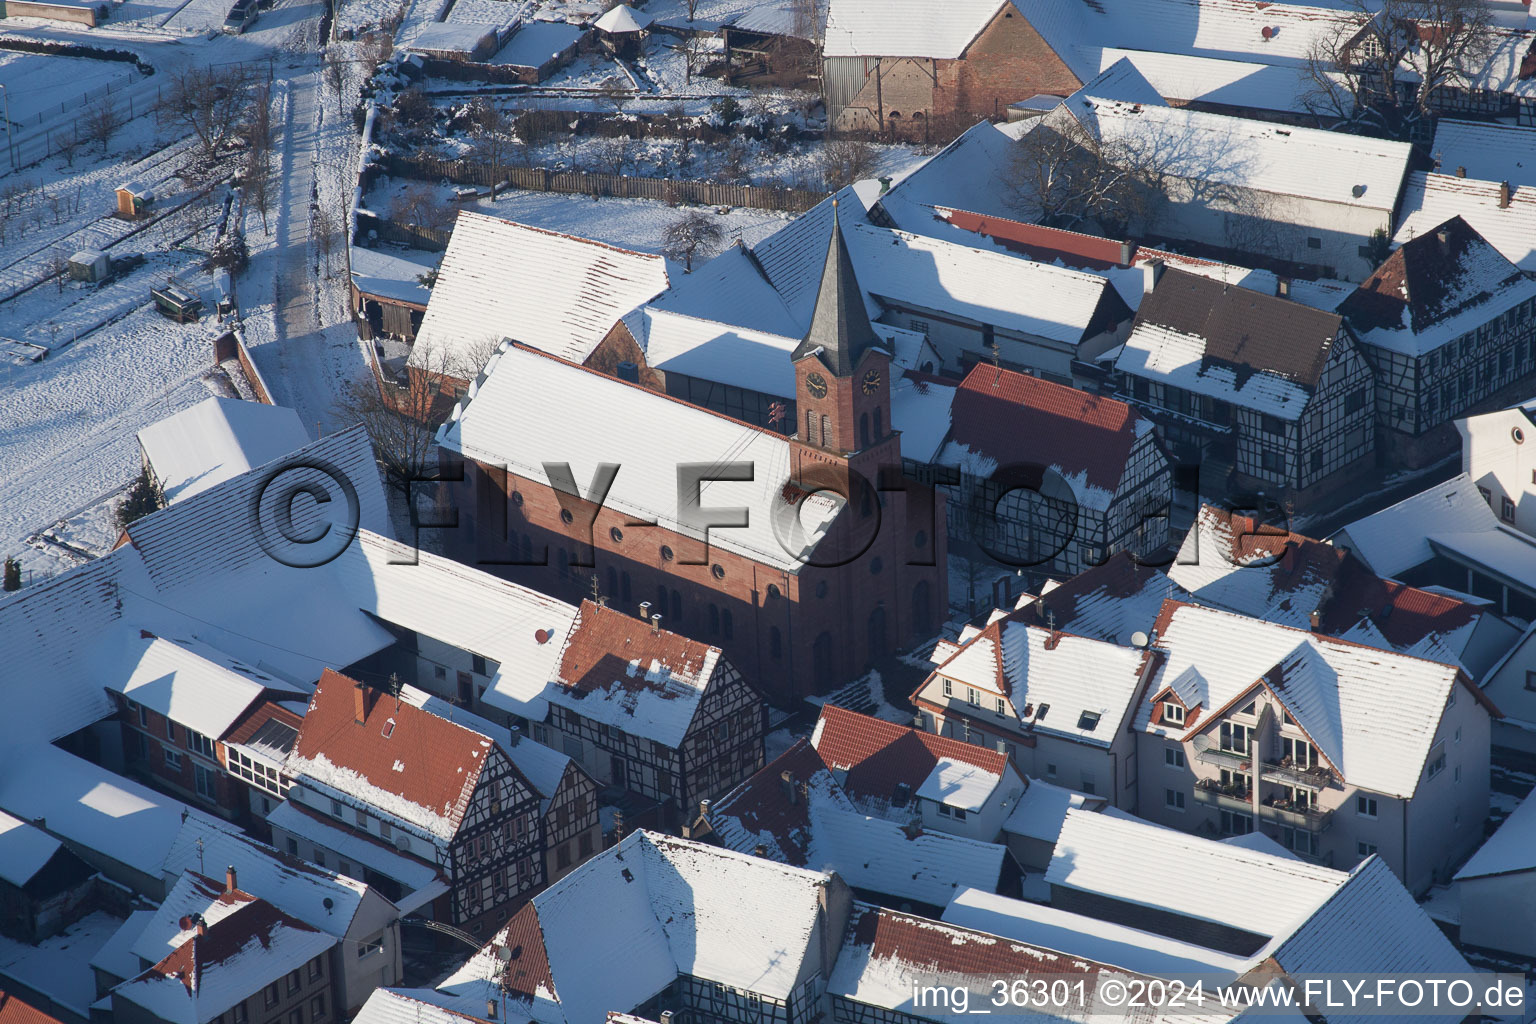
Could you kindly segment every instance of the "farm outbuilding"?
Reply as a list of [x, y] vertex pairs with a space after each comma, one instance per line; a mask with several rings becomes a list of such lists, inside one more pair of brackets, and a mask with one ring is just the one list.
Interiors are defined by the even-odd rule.
[[446, 23], [432, 23], [423, 28], [408, 48], [413, 52], [429, 58], [461, 62], [482, 62], [496, 52], [498, 40], [497, 33], [487, 25]]
[[116, 187], [117, 206], [116, 215], [125, 219], [137, 219], [146, 215], [155, 198], [151, 189], [137, 182], [126, 182]]
[[70, 257], [68, 264], [68, 273], [71, 280], [97, 283], [106, 279], [111, 274], [111, 262], [107, 254], [97, 250], [86, 249], [77, 252]]

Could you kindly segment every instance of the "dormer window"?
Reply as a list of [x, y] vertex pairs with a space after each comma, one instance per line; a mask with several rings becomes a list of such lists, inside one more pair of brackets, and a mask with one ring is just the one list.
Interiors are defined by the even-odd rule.
[[1186, 720], [1186, 709], [1180, 704], [1171, 700], [1162, 702], [1162, 721], [1167, 724], [1176, 725], [1183, 725]]

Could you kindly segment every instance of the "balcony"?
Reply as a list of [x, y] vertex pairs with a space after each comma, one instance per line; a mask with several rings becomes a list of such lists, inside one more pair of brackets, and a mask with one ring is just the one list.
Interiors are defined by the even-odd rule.
[[1224, 809], [1252, 813], [1252, 791], [1246, 788], [1222, 783], [1216, 779], [1201, 779], [1196, 782], [1194, 793], [1195, 802]]
[[1260, 804], [1260, 817], [1282, 824], [1316, 833], [1321, 833], [1330, 827], [1333, 814], [1332, 810], [1323, 810], [1315, 807], [1297, 808], [1289, 802], [1276, 798], [1271, 798]]
[[1210, 745], [1210, 740], [1208, 736], [1201, 735], [1196, 737], [1194, 742], [1196, 759], [1205, 763], [1232, 770], [1247, 772], [1251, 764], [1251, 755]]
[[1316, 766], [1309, 768], [1300, 768], [1293, 765], [1290, 758], [1279, 761], [1262, 761], [1260, 773], [1262, 780], [1290, 785], [1298, 785], [1315, 789], [1327, 788], [1334, 783], [1334, 776], [1331, 770], [1323, 766]]

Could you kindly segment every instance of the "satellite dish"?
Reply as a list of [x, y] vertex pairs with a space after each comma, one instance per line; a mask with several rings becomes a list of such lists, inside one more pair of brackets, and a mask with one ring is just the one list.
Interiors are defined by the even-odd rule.
[[1266, 40], [1272, 39], [1275, 34], [1275, 28], [1268, 26], [1264, 26], [1261, 31], [1262, 37]]
[[192, 929], [195, 923], [194, 919], [189, 915], [184, 915], [178, 919], [179, 928], [183, 931], [187, 931]]
[[1150, 642], [1147, 633], [1137, 630], [1131, 636], [1131, 646], [1138, 648], [1147, 648]]
[[334, 907], [334, 901], [329, 897], [325, 897], [322, 902], [323, 907], [328, 913], [331, 912]]
[[1359, 184], [1352, 186], [1352, 194], [1355, 198], [1359, 198], [1365, 194], [1366, 190], [1366, 186]]
[[512, 956], [512, 950], [504, 946], [497, 947], [496, 955], [498, 960], [504, 964], [510, 963]]

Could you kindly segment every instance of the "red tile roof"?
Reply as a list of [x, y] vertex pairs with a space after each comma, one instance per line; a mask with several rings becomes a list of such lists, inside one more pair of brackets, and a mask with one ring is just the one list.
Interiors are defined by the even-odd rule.
[[541, 927], [534, 904], [530, 902], [524, 905], [508, 922], [498, 941], [512, 953], [503, 974], [504, 985], [508, 994], [523, 1001], [531, 1001], [541, 989], [547, 994], [555, 992]]
[[985, 363], [973, 367], [957, 390], [951, 409], [953, 440], [1004, 465], [1022, 463], [1061, 467], [1065, 473], [1085, 472], [1087, 484], [1112, 492], [1117, 488], [1137, 434], [1138, 415], [1128, 404]]
[[[295, 769], [326, 781], [325, 765], [305, 765], [318, 760], [357, 774], [373, 786], [448, 820], [456, 828], [461, 821], [493, 743], [478, 733], [327, 669], [315, 690], [293, 751]], [[355, 720], [356, 693], [361, 687], [366, 710], [363, 723]]]
[[10, 994], [0, 990], [0, 1024], [62, 1024], [57, 1018], [51, 1016]]
[[796, 785], [807, 783], [815, 776], [829, 770], [817, 751], [806, 738], [801, 738], [784, 753], [714, 803], [709, 816], [714, 819], [735, 818], [744, 830], [758, 836], [771, 836], [788, 864], [805, 867], [810, 826], [809, 799], [798, 796], [792, 803], [786, 795], [783, 773], [790, 772]]
[[956, 975], [981, 978], [1017, 976], [1045, 971], [1055, 974], [1098, 974], [1102, 966], [1079, 957], [1071, 957], [972, 930], [882, 908], [858, 906], [850, 926], [849, 945], [867, 947], [870, 961], [894, 961], [907, 966], [914, 977]]
[[[1110, 239], [998, 217], [942, 207], [938, 212], [942, 218], [955, 227], [989, 238], [1002, 247], [1038, 262], [1052, 263], [1058, 261], [1069, 267], [1090, 270], [1105, 270], [1121, 265], [1121, 243]], [[1131, 244], [1132, 254], [1137, 246]]]
[[819, 758], [830, 768], [848, 770], [842, 788], [854, 798], [889, 799], [897, 783], [905, 783], [915, 793], [942, 757], [965, 763], [1002, 777], [1008, 764], [1007, 755], [972, 744], [888, 722], [830, 705], [825, 705], [813, 737]]
[[1401, 245], [1340, 305], [1339, 310], [1357, 330], [1398, 329], [1406, 318], [1413, 331], [1422, 331], [1488, 299], [1493, 291], [1521, 276], [1518, 268], [1503, 257], [1459, 215]]
[[[159, 962], [132, 980], [156, 976], [180, 981], [190, 997], [203, 987], [203, 976], [248, 948], [253, 941], [265, 949], [269, 949], [280, 928], [319, 935], [317, 930], [285, 914], [263, 900], [252, 898], [246, 905], [209, 926], [203, 934], [194, 934]], [[271, 978], [254, 976], [249, 992], [254, 993]]]
[[300, 716], [282, 707], [274, 699], [267, 699], [246, 712], [244, 717], [224, 738], [223, 743], [245, 743], [268, 722], [274, 720], [293, 729], [297, 732], [301, 727], [303, 720]]
[[[714, 647], [666, 630], [656, 630], [636, 616], [585, 599], [581, 604], [578, 620], [568, 639], [559, 667], [559, 681], [578, 697], [595, 690], [617, 687], [630, 691], [656, 690], [666, 697], [665, 689], [647, 681], [645, 673], [629, 674], [628, 665], [637, 659], [643, 667], [659, 661], [674, 677], [697, 679]], [[706, 680], [698, 679], [700, 689]]]

